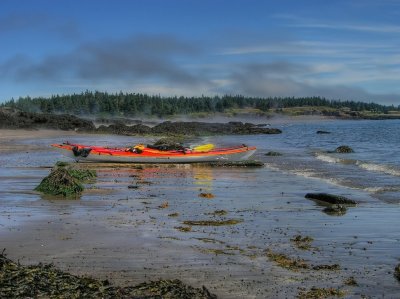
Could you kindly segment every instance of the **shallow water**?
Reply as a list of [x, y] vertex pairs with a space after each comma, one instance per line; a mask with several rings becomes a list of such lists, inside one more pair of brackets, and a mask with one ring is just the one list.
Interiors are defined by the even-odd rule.
[[[65, 141], [64, 137], [16, 140], [18, 151], [10, 152], [0, 151], [0, 201], [2, 208], [0, 215], [1, 243], [11, 257], [26, 262], [53, 262], [58, 266], [79, 274], [89, 274], [103, 279], [108, 278], [120, 284], [131, 284], [158, 278], [178, 278], [196, 286], [204, 285], [222, 298], [285, 298], [297, 295], [300, 287], [337, 287], [346, 291], [349, 297], [366, 296], [396, 298], [400, 291], [400, 284], [393, 276], [394, 267], [400, 262], [400, 211], [398, 187], [399, 183], [396, 174], [359, 166], [362, 162], [397, 169], [399, 165], [398, 149], [392, 148], [395, 141], [382, 138], [384, 127], [389, 127], [387, 138], [394, 137], [400, 126], [400, 122], [342, 121], [327, 121], [290, 124], [281, 124], [283, 134], [260, 136], [228, 136], [205, 138], [201, 141], [225, 145], [245, 143], [258, 146], [256, 157], [267, 164], [261, 168], [215, 168], [191, 165], [147, 165], [142, 168], [113, 164], [85, 164], [81, 167], [96, 168], [99, 177], [93, 185], [89, 185], [80, 200], [55, 200], [31, 191], [49, 171], [57, 160], [67, 160], [47, 146], [51, 143]], [[307, 192], [326, 192], [346, 196], [359, 202], [356, 207], [349, 208], [344, 216], [331, 216], [322, 212], [324, 207], [303, 197]], [[269, 260], [266, 255], [267, 249], [304, 259], [311, 265], [339, 264], [342, 270], [334, 271], [305, 269], [297, 272], [281, 268]], [[122, 146], [142, 142], [142, 138], [100, 135], [79, 136], [69, 137], [71, 142], [116, 145]], [[192, 226], [191, 232], [182, 232], [177, 229], [186, 220], [220, 220], [238, 219], [244, 222], [230, 226]], [[312, 250], [299, 250], [290, 239], [299, 234], [313, 237]], [[344, 155], [324, 153], [343, 144], [349, 145], [355, 150], [354, 154]], [[352, 275], [359, 286], [345, 286], [343, 281]], [[283, 156], [271, 157], [263, 155], [270, 150], [282, 152]], [[211, 199], [199, 197], [200, 192], [211, 192], [215, 197]], [[392, 159], [383, 154], [382, 143], [387, 147]], [[212, 215], [216, 210], [224, 210], [228, 213], [223, 216]], [[329, 135], [316, 135], [317, 130], [331, 131]], [[128, 189], [131, 184], [138, 185], [138, 189]], [[161, 208], [166, 201], [169, 207]], [[347, 163], [337, 159], [352, 160]]]

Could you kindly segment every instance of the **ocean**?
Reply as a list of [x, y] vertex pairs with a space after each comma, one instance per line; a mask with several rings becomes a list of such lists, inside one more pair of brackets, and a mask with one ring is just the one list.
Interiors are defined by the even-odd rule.
[[[328, 120], [286, 121], [282, 120], [271, 125], [282, 130], [282, 134], [272, 135], [216, 136], [190, 139], [193, 145], [208, 143], [225, 146], [243, 143], [258, 146], [254, 158], [266, 164], [260, 168], [239, 168], [180, 165], [149, 165], [142, 168], [113, 165], [107, 166], [95, 165], [98, 175], [96, 182], [85, 191], [80, 200], [53, 200], [32, 191], [57, 161], [67, 159], [51, 149], [48, 144], [66, 141], [99, 145], [120, 146], [151, 142], [157, 138], [100, 135], [59, 135], [51, 137], [16, 139], [0, 145], [0, 203], [3, 208], [0, 214], [1, 244], [13, 257], [28, 261], [55, 262], [82, 273], [93, 273], [100, 278], [110, 278], [116, 282], [141, 282], [144, 278], [178, 278], [195, 285], [204, 285], [221, 298], [290, 298], [298, 295], [301, 290], [313, 287], [342, 289], [350, 297], [397, 298], [400, 293], [400, 284], [393, 275], [395, 266], [400, 263], [400, 121], [344, 120]], [[345, 196], [359, 203], [339, 215], [324, 213], [324, 205], [305, 198], [308, 192], [323, 192]], [[307, 261], [309, 268], [294, 271], [280, 267], [267, 257], [268, 251]], [[190, 232], [183, 232], [176, 228], [184, 226], [184, 222], [210, 219], [236, 219], [242, 221], [233, 226], [192, 226]], [[297, 248], [292, 240], [298, 235], [311, 237], [313, 241], [308, 251]], [[340, 154], [332, 152], [340, 145], [350, 146], [355, 153]], [[339, 265], [339, 270], [313, 270], [315, 266], [332, 265]], [[213, 193], [214, 198], [208, 199], [198, 197], [201, 192]], [[352, 277], [358, 285], [349, 286], [344, 282]], [[282, 156], [266, 156], [269, 151], [279, 152]], [[137, 189], [127, 188], [133, 184], [139, 185]], [[216, 211], [224, 211], [222, 216], [217, 216]], [[316, 134], [325, 130], [330, 134]]]
[[[261, 159], [266, 162], [267, 167], [306, 177], [318, 178], [327, 182], [352, 189], [365, 191], [377, 199], [391, 203], [400, 204], [400, 120], [375, 121], [371, 120], [361, 120], [359, 121], [331, 121], [284, 124], [279, 127], [283, 130], [283, 134], [249, 141], [259, 146], [259, 159], [262, 153], [269, 150], [280, 151], [283, 155], [279, 157], [271, 157]], [[340, 145], [346, 145], [352, 148], [354, 153], [347, 154], [331, 153]], [[330, 134], [316, 134], [317, 131], [323, 131], [330, 132]]]

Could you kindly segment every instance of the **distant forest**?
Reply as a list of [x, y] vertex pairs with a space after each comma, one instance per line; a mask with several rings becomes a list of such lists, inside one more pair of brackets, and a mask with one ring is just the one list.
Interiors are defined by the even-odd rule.
[[390, 111], [400, 111], [400, 107], [386, 106], [374, 103], [370, 103], [350, 101], [330, 100], [319, 97], [305, 97], [267, 98], [247, 97], [239, 95], [229, 95], [209, 97], [208, 96], [192, 97], [169, 97], [153, 96], [137, 93], [117, 93], [113, 94], [95, 91], [96, 92], [87, 91], [79, 94], [65, 95], [55, 95], [49, 98], [39, 97], [33, 98], [29, 97], [22, 97], [17, 100], [12, 99], [0, 106], [16, 108], [28, 112], [57, 113], [64, 113], [76, 115], [117, 116], [133, 116], [144, 115], [161, 117], [180, 114], [225, 112], [233, 109], [254, 108], [264, 112], [271, 111], [278, 111], [283, 108], [311, 106], [328, 107], [337, 109], [340, 108], [346, 108], [352, 111], [368, 111], [376, 113], [387, 113]]

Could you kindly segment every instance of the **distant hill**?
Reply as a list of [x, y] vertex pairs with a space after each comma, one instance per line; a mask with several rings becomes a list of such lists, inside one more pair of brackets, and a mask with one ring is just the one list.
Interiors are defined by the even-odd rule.
[[22, 97], [16, 100], [12, 99], [0, 106], [7, 107], [27, 112], [36, 112], [54, 114], [69, 114], [81, 116], [113, 116], [124, 117], [147, 116], [163, 117], [177, 115], [185, 115], [196, 114], [206, 116], [213, 113], [238, 114], [252, 114], [267, 115], [273, 113], [281, 113], [291, 115], [304, 115], [315, 114], [340, 117], [383, 118], [398, 118], [400, 114], [400, 107], [380, 105], [381, 104], [350, 101], [330, 100], [319, 97], [309, 97], [267, 98], [247, 97], [239, 95], [229, 95], [209, 97], [205, 96], [195, 97], [171, 97], [151, 96], [146, 94], [132, 93], [117, 93], [113, 94], [95, 91], [96, 92], [87, 91], [79, 94], [65, 95], [55, 95], [49, 98], [39, 97], [33, 98], [29, 97]]

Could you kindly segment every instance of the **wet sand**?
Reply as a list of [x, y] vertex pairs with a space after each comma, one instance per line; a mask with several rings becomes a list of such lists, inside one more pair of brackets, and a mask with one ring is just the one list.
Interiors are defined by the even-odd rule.
[[[196, 287], [204, 286], [221, 298], [278, 298], [295, 297], [305, 288], [340, 288], [349, 297], [397, 297], [400, 285], [392, 274], [397, 261], [400, 242], [397, 232], [399, 211], [392, 206], [377, 202], [364, 193], [332, 186], [314, 179], [301, 178], [265, 168], [213, 168], [191, 165], [147, 165], [85, 164], [81, 166], [97, 170], [98, 178], [94, 184], [89, 184], [80, 200], [56, 200], [32, 191], [61, 156], [47, 147], [48, 143], [73, 138], [85, 140], [103, 139], [112, 143], [114, 137], [79, 135], [73, 132], [44, 131], [0, 131], [0, 174], [1, 180], [0, 201], [2, 208], [0, 214], [0, 242], [9, 257], [24, 264], [51, 263], [74, 274], [85, 274], [101, 279], [107, 279], [119, 285], [131, 285], [150, 280], [176, 278]], [[322, 208], [303, 196], [310, 191], [322, 191], [347, 195], [360, 202], [359, 207], [351, 208], [343, 217], [332, 217], [321, 212]], [[309, 268], [283, 268], [268, 257], [268, 252], [281, 253], [293, 259], [304, 259]], [[178, 227], [188, 227], [183, 221], [220, 220], [240, 220], [238, 224], [218, 226], [191, 226], [191, 231], [185, 232]], [[301, 250], [291, 239], [298, 235], [313, 237], [311, 248]], [[312, 267], [339, 264], [339, 270], [314, 270]], [[344, 282], [353, 276], [359, 285], [351, 286]], [[212, 193], [215, 198], [202, 198], [199, 193]], [[115, 137], [120, 143], [131, 141], [125, 137]]]

